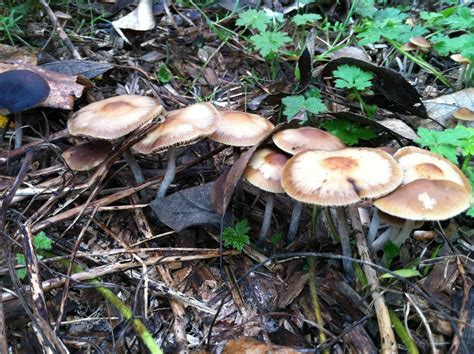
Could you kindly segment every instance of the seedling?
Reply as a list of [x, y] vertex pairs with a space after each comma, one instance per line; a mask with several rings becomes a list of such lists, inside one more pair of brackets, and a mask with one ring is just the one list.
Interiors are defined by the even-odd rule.
[[222, 237], [225, 247], [229, 247], [234, 248], [240, 251], [242, 251], [245, 246], [250, 244], [250, 240], [248, 234], [250, 228], [246, 219], [244, 219], [236, 223], [235, 227], [226, 227], [223, 232]]
[[[48, 251], [52, 249], [53, 240], [46, 235], [44, 231], [42, 231], [33, 237], [33, 243], [36, 251]], [[19, 268], [16, 270], [18, 278], [21, 280], [25, 279], [27, 273], [26, 264], [26, 260], [25, 255], [21, 253], [16, 253], [16, 264], [24, 267]], [[43, 256], [39, 255], [36, 257], [40, 260], [43, 259]]]
[[338, 88], [348, 89], [350, 94], [349, 97], [355, 98], [359, 103], [363, 114], [370, 118], [375, 113], [376, 107], [368, 104], [363, 100], [363, 95], [371, 94], [371, 91], [367, 90], [372, 87], [373, 72], [364, 71], [358, 67], [353, 65], [340, 65], [333, 73], [334, 78], [336, 78], [335, 85]]
[[350, 146], [358, 144], [360, 140], [369, 140], [375, 138], [377, 135], [372, 127], [363, 127], [357, 124], [347, 120], [338, 118], [333, 120], [328, 120], [322, 123], [323, 128], [329, 132], [330, 132], [342, 140], [345, 144]]
[[297, 115], [303, 118], [299, 118], [303, 123], [307, 121], [308, 117], [308, 112], [314, 114], [318, 114], [327, 111], [326, 107], [320, 96], [318, 89], [313, 89], [305, 95], [298, 95], [285, 97], [282, 101], [284, 108], [283, 113], [287, 118], [288, 121], [295, 119]]

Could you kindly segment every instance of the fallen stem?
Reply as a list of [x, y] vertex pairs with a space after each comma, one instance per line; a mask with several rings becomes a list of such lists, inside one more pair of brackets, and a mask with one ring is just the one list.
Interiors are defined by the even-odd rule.
[[393, 326], [396, 333], [403, 343], [407, 349], [408, 354], [418, 354], [419, 352], [417, 347], [407, 330], [401, 321], [396, 314], [394, 310], [390, 309], [389, 310], [390, 319], [391, 321]]

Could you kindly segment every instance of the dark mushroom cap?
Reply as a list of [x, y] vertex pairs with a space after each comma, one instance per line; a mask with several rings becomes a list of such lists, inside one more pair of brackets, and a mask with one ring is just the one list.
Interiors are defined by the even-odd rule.
[[216, 130], [219, 119], [219, 114], [215, 107], [209, 103], [197, 103], [182, 109], [169, 112], [166, 116], [164, 122], [160, 123], [141, 140], [132, 147], [133, 151], [143, 154], [148, 154], [163, 151], [172, 146], [177, 146], [192, 142], [211, 134]]
[[375, 201], [374, 205], [385, 213], [409, 220], [443, 220], [448, 219], [457, 215], [468, 209], [471, 203], [471, 192], [467, 191], [463, 186], [448, 180], [439, 180], [417, 179], [400, 187], [393, 192]]
[[69, 148], [62, 153], [62, 156], [71, 169], [77, 171], [86, 171], [94, 168], [103, 162], [112, 151], [112, 144], [107, 141], [99, 140], [88, 142]]
[[243, 176], [245, 180], [263, 190], [274, 193], [284, 193], [281, 183], [282, 170], [288, 160], [288, 156], [280, 152], [268, 148], [264, 148], [255, 152], [248, 164], [244, 172]]
[[0, 111], [5, 110], [9, 113], [15, 113], [35, 107], [47, 98], [50, 92], [50, 88], [47, 82], [43, 77], [36, 73], [28, 70], [13, 70], [0, 73]]
[[309, 127], [302, 127], [302, 128], [282, 130], [272, 135], [273, 141], [277, 147], [286, 152], [293, 155], [308, 150], [316, 150], [331, 151], [343, 149], [347, 146], [343, 143], [340, 139], [333, 135], [317, 128]]
[[162, 107], [157, 100], [151, 97], [135, 95], [121, 95], [92, 103], [75, 112], [68, 121], [68, 128], [70, 133], [75, 136], [79, 135], [88, 136], [93, 138], [110, 140], [117, 139], [124, 136], [143, 125], [149, 122], [161, 113]]
[[209, 139], [228, 145], [239, 147], [255, 145], [270, 132], [275, 126], [267, 119], [259, 115], [237, 111], [219, 111], [220, 117], [217, 129], [209, 138]]
[[282, 185], [286, 193], [294, 199], [305, 203], [329, 206], [339, 206], [348, 205], [359, 202], [365, 198], [377, 198], [391, 192], [402, 182], [402, 170], [390, 155], [378, 149], [364, 148], [348, 148], [340, 150], [327, 152], [318, 150], [308, 151], [297, 154], [288, 160], [283, 170], [282, 179]]

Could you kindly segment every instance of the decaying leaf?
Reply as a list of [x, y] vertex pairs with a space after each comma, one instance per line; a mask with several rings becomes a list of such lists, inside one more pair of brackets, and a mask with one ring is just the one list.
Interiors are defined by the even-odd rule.
[[116, 30], [119, 29], [129, 29], [139, 31], [145, 31], [153, 29], [155, 25], [155, 19], [153, 13], [153, 0], [140, 0], [139, 4], [133, 11], [117, 20], [113, 21], [112, 24]]
[[[213, 209], [211, 203], [211, 190], [215, 182], [211, 182], [198, 186], [178, 191], [160, 200], [156, 199], [150, 204], [157, 215], [161, 222], [178, 232], [192, 226], [203, 225], [211, 225], [209, 224], [219, 225], [222, 220], [222, 216], [216, 213]], [[224, 226], [228, 226], [233, 225], [232, 215], [226, 214], [224, 221]]]
[[[474, 112], [474, 88], [466, 88], [466, 89], [447, 95], [441, 96], [431, 100], [424, 101], [429, 117], [444, 125], [448, 125], [447, 123], [453, 119], [451, 115], [461, 108], [466, 108]], [[462, 122], [467, 126], [474, 127], [474, 123], [470, 122]]]
[[3, 44], [0, 44], [0, 62], [4, 63], [13, 64], [22, 64], [37, 65], [37, 58], [35, 53], [33, 49], [30, 48], [11, 46]]
[[81, 97], [84, 87], [76, 82], [77, 78], [76, 76], [71, 76], [58, 73], [39, 67], [25, 64], [4, 64], [0, 63], [0, 73], [11, 70], [18, 70], [20, 69], [32, 71], [40, 75], [48, 82], [50, 89], [50, 93], [47, 99], [40, 104], [40, 106], [45, 107], [72, 110], [75, 98]]
[[73, 59], [69, 60], [56, 61], [52, 62], [41, 65], [41, 67], [55, 72], [60, 73], [67, 75], [81, 75], [88, 79], [91, 79], [100, 75], [113, 68], [113, 64], [108, 63], [104, 62], [96, 62], [88, 60], [82, 60]]
[[426, 117], [426, 112], [419, 94], [413, 86], [400, 74], [390, 69], [377, 66], [365, 61], [347, 57], [341, 57], [330, 62], [325, 66], [321, 73], [322, 77], [328, 77], [332, 76], [332, 72], [342, 65], [353, 65], [358, 67], [365, 71], [373, 72], [374, 76], [372, 80], [373, 84], [372, 90], [376, 94], [367, 98], [367, 103], [374, 103], [378, 106], [394, 112], [403, 113], [409, 113], [417, 115], [421, 117]]
[[241, 353], [263, 354], [271, 352], [281, 354], [287, 354], [300, 353], [300, 351], [292, 348], [276, 345], [271, 345], [264, 343], [258, 341], [254, 339], [246, 337], [242, 337], [237, 339], [228, 341], [223, 349], [222, 354]]

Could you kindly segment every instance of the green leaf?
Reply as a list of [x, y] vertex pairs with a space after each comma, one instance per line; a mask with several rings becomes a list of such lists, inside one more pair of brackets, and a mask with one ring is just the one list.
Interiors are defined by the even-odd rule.
[[240, 14], [239, 19], [235, 22], [239, 26], [250, 27], [254, 29], [258, 29], [260, 32], [264, 32], [266, 29], [268, 24], [272, 23], [272, 19], [264, 12], [266, 11], [251, 9]]
[[318, 114], [326, 111], [327, 109], [320, 97], [311, 96], [306, 98], [302, 95], [297, 95], [293, 96], [288, 96], [281, 100], [285, 108], [284, 109], [283, 113], [289, 121], [297, 114], [302, 110], [310, 112], [314, 114]]
[[393, 259], [398, 256], [399, 256], [400, 252], [400, 247], [399, 247], [389, 240], [386, 244], [385, 244], [383, 249], [386, 260], [385, 264], [385, 268], [389, 268]]
[[325, 129], [335, 135], [340, 139], [347, 145], [351, 146], [359, 143], [359, 140], [369, 140], [376, 137], [377, 135], [372, 127], [363, 127], [357, 124], [347, 120], [341, 119], [336, 119], [332, 120], [325, 121], [322, 125]]
[[250, 39], [254, 46], [259, 52], [262, 57], [267, 57], [271, 54], [276, 54], [281, 47], [288, 43], [292, 41], [288, 34], [284, 32], [269, 32], [265, 31], [259, 34], [251, 36]]
[[314, 23], [317, 21], [322, 19], [322, 16], [318, 15], [320, 14], [315, 14], [309, 13], [307, 14], [299, 14], [294, 16], [292, 20], [297, 26], [301, 26], [305, 25], [309, 23]]
[[[25, 255], [20, 253], [16, 253], [16, 265], [26, 265], [26, 260]], [[21, 280], [25, 279], [27, 274], [27, 270], [26, 267], [24, 267], [16, 269], [16, 272], [19, 279]]]
[[[406, 269], [402, 269], [394, 271], [394, 273], [401, 277], [406, 278], [418, 276], [421, 276], [421, 274], [418, 270], [410, 268]], [[395, 277], [391, 274], [387, 273], [384, 274], [379, 277], [382, 278], [391, 278]]]
[[372, 82], [370, 81], [373, 77], [373, 73], [364, 71], [358, 67], [353, 65], [340, 65], [337, 69], [333, 71], [333, 76], [336, 78], [335, 85], [338, 88], [357, 89], [355, 90], [362, 91], [367, 89], [372, 86]]
[[160, 82], [160, 83], [165, 84], [170, 82], [171, 78], [171, 76], [166, 64], [162, 64], [159, 69], [158, 74], [158, 78]]
[[36, 235], [33, 238], [35, 249], [40, 250], [51, 250], [53, 241], [48, 237], [47, 236], [43, 230]]
[[250, 241], [248, 234], [250, 228], [246, 219], [240, 221], [236, 224], [234, 228], [230, 227], [226, 227], [223, 232], [222, 237], [225, 247], [231, 247], [241, 251], [245, 245], [249, 245]]

